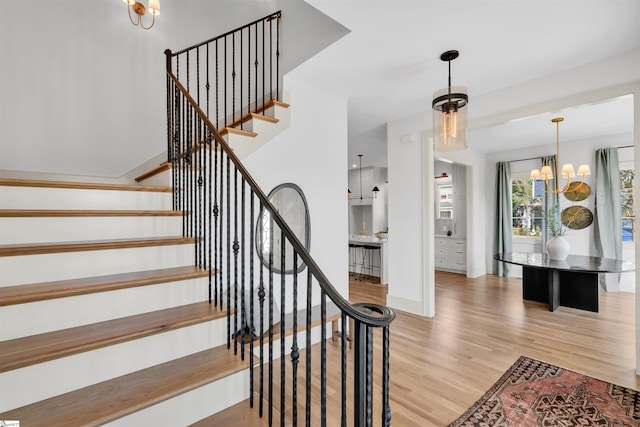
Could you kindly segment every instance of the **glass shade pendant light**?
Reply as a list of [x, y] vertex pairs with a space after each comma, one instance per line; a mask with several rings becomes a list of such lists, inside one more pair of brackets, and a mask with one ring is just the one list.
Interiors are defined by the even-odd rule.
[[443, 61], [448, 62], [448, 86], [435, 92], [432, 104], [433, 112], [434, 149], [438, 152], [455, 151], [463, 150], [467, 148], [467, 128], [468, 124], [467, 113], [468, 96], [466, 88], [461, 86], [451, 87], [451, 61], [457, 58], [460, 53], [456, 50], [452, 50], [443, 53], [439, 58]]
[[[546, 192], [555, 193], [565, 193], [570, 189], [571, 179], [576, 177], [576, 173], [572, 163], [567, 163], [563, 164], [561, 170], [557, 170], [560, 164], [559, 123], [565, 119], [561, 117], [550, 120], [556, 124], [556, 171], [553, 171], [551, 167], [547, 165], [542, 167], [541, 169], [533, 169], [530, 174], [530, 179], [543, 179], [545, 182]], [[582, 183], [584, 183], [586, 176], [591, 174], [590, 168], [588, 164], [581, 164], [578, 169], [577, 175], [582, 177]], [[554, 178], [554, 172], [556, 177], [561, 177], [567, 180], [566, 185], [562, 190], [560, 187], [560, 178], [556, 179], [556, 184], [554, 189], [548, 182]]]

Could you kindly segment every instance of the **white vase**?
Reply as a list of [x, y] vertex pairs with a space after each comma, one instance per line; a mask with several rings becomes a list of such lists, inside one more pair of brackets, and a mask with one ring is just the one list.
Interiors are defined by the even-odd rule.
[[556, 260], [565, 260], [569, 253], [570, 249], [570, 245], [568, 241], [561, 236], [558, 236], [553, 238], [547, 242], [546, 247], [548, 253], [551, 259]]

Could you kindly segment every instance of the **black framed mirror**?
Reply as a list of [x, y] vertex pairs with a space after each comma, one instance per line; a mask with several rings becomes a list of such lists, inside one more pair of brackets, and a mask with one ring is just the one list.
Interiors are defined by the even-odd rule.
[[[298, 256], [297, 266], [293, 266], [293, 247], [289, 242], [285, 243], [285, 262], [282, 266], [281, 253], [283, 244], [281, 230], [273, 220], [269, 211], [263, 208], [259, 214], [256, 226], [256, 250], [264, 266], [269, 267], [272, 254], [271, 266], [274, 272], [288, 274], [299, 273], [304, 270], [306, 266]], [[300, 187], [292, 183], [284, 183], [274, 188], [268, 195], [269, 200], [307, 250], [310, 250], [310, 220], [308, 207], [305, 196]]]

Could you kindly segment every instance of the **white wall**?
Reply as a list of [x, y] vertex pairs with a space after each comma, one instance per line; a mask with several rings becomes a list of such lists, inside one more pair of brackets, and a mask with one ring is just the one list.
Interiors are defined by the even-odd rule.
[[[291, 95], [291, 127], [264, 146], [247, 157], [244, 162], [248, 170], [267, 194], [279, 184], [290, 182], [298, 185], [304, 193], [309, 207], [311, 227], [311, 255], [337, 290], [346, 298], [348, 294], [348, 223], [346, 190], [347, 186], [347, 107], [346, 100], [319, 90], [288, 75], [285, 79], [285, 88]], [[304, 275], [306, 284], [306, 269]]]

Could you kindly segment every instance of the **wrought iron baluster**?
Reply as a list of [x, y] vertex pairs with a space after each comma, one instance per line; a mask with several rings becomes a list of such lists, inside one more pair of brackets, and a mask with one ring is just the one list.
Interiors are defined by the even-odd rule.
[[276, 81], [276, 99], [280, 101], [280, 90], [279, 86], [280, 80], [279, 62], [280, 52], [280, 28], [281, 16], [279, 12], [276, 22], [276, 73], [275, 77]]
[[245, 251], [246, 253], [245, 244], [245, 219], [246, 215], [245, 202], [245, 181], [242, 177], [241, 182], [241, 242], [240, 247], [242, 248], [241, 257], [241, 317], [240, 321], [241, 327], [240, 326], [241, 336], [241, 359], [244, 360], [245, 356], [245, 345], [246, 323], [245, 290]]
[[326, 412], [327, 406], [326, 397], [327, 379], [326, 342], [326, 294], [323, 288], [321, 294], [321, 308], [320, 306], [321, 314], [321, 426], [326, 427]]
[[341, 326], [342, 330], [341, 337], [341, 393], [342, 397], [341, 410], [341, 427], [347, 427], [347, 326], [347, 318], [346, 313], [342, 312], [341, 317]]
[[369, 326], [366, 326], [366, 426], [371, 427], [373, 420], [372, 413], [373, 391], [373, 328]]
[[312, 316], [312, 274], [309, 268], [307, 270], [307, 282], [306, 305], [306, 362], [307, 368], [305, 377], [306, 385], [306, 399], [305, 408], [306, 406], [305, 423], [306, 427], [311, 427], [311, 396], [312, 392], [311, 385], [311, 366], [312, 361], [311, 340]]
[[389, 338], [390, 330], [388, 325], [383, 328], [383, 346], [382, 369], [383, 373], [382, 378], [382, 427], [389, 427], [391, 424], [391, 412], [389, 404], [389, 356], [390, 358], [389, 349]]
[[[238, 171], [234, 167], [234, 222], [233, 258], [234, 270], [234, 329], [233, 333], [237, 334], [239, 330], [239, 321], [238, 298], [238, 264], [239, 252], [238, 229]], [[238, 340], [234, 338], [234, 354], [237, 354], [237, 348]]]
[[226, 238], [225, 236], [226, 244], [226, 266], [227, 278], [226, 282], [227, 302], [227, 348], [230, 349], [231, 329], [231, 258], [232, 254], [231, 247], [231, 214], [230, 210], [231, 206], [231, 183], [230, 172], [231, 166], [228, 154], [226, 157], [226, 191], [227, 195], [226, 214]]
[[[281, 297], [280, 316], [280, 369], [281, 373], [280, 378], [280, 413], [281, 427], [284, 427], [285, 401], [285, 386], [286, 382], [285, 359], [285, 338], [286, 334], [285, 315], [285, 308], [286, 288], [285, 281], [286, 261], [285, 256], [286, 242], [284, 232], [280, 230], [280, 272], [281, 281], [280, 292]], [[296, 315], [294, 311], [293, 315], [294, 319]]]
[[270, 222], [269, 231], [270, 238], [269, 257], [269, 307], [269, 364], [268, 362], [269, 373], [268, 386], [269, 390], [268, 392], [269, 414], [268, 418], [270, 427], [273, 422], [273, 330], [274, 320], [273, 305], [274, 301], [273, 296], [273, 289], [274, 285], [273, 280], [273, 260], [274, 256], [273, 251], [273, 240], [274, 236], [273, 225], [274, 223], [271, 215], [269, 215], [269, 224]]
[[[264, 268], [262, 260], [263, 254], [259, 253], [260, 260], [259, 283], [259, 292], [258, 292], [260, 316], [260, 329], [258, 335], [259, 336], [260, 370], [259, 377], [260, 381], [259, 386], [259, 414], [261, 418], [263, 414], [264, 392], [264, 341], [263, 337], [264, 325], [264, 306], [265, 298], [264, 275]], [[265, 220], [262, 215], [263, 209], [263, 205], [261, 201], [259, 211], [261, 214], [260, 221]], [[264, 239], [264, 234], [258, 238]]]
[[[293, 281], [293, 291], [292, 289], [293, 297], [293, 333], [291, 353], [292, 373], [292, 423], [294, 427], [297, 426], [297, 371], [299, 360], [299, 350], [297, 341], [298, 333], [298, 324], [297, 320], [298, 306], [298, 275], [295, 271], [297, 266], [298, 258], [298, 253], [294, 249], [293, 256], [293, 264], [294, 268]], [[284, 381], [282, 387], [284, 390]], [[284, 343], [284, 336], [282, 340]], [[283, 419], [284, 424], [284, 416]]]
[[214, 278], [214, 305], [217, 307], [222, 307], [222, 292], [221, 287], [219, 257], [221, 259], [221, 252], [219, 228], [219, 213], [220, 213], [218, 196], [219, 192], [218, 177], [218, 172], [219, 144], [216, 138], [214, 140], [213, 167], [214, 175], [212, 184], [214, 196], [212, 211], [214, 216], [213, 230], [214, 238], [214, 263], [212, 268], [216, 270]]
[[249, 368], [250, 372], [250, 396], [249, 394], [250, 405], [253, 409], [254, 403], [253, 395], [254, 391], [254, 364], [252, 358], [253, 358], [254, 324], [255, 320], [254, 315], [254, 251], [255, 237], [254, 226], [255, 222], [254, 213], [255, 204], [254, 199], [254, 194], [251, 190], [249, 193], [250, 201], [250, 214], [249, 231], [250, 235], [249, 240], [249, 292], [249, 340], [250, 344], [248, 357], [250, 358]]
[[353, 334], [354, 342], [353, 346], [354, 352], [354, 408], [354, 426], [364, 426], [366, 417], [365, 382], [365, 372], [366, 368], [365, 357], [365, 325], [358, 320], [354, 318], [354, 329]]
[[243, 30], [240, 30], [240, 62], [239, 66], [240, 72], [239, 80], [240, 84], [240, 112], [239, 116], [240, 120], [240, 129], [244, 129], [243, 110], [243, 101], [242, 103], [243, 97]]

